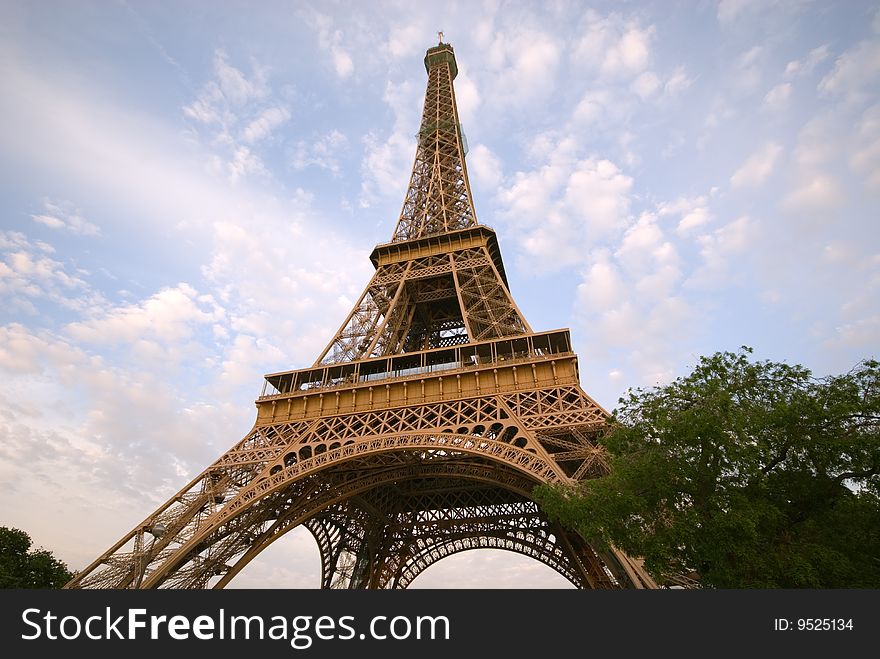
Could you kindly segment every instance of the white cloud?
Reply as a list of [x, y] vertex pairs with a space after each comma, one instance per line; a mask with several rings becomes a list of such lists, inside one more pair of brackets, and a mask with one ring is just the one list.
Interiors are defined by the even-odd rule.
[[876, 192], [880, 192], [880, 105], [874, 105], [865, 111], [856, 126], [856, 145], [850, 156], [849, 163], [852, 169], [863, 176], [868, 187]]
[[89, 286], [82, 273], [47, 255], [56, 251], [51, 246], [39, 241], [32, 242], [22, 233], [0, 231], [0, 297], [9, 308], [17, 308], [29, 314], [38, 313], [35, 304], [47, 301], [69, 310], [84, 310], [102, 302], [103, 297]]
[[615, 253], [615, 257], [633, 281], [636, 289], [641, 294], [660, 298], [670, 294], [673, 287], [680, 277], [680, 264], [677, 248], [667, 239], [658, 223], [658, 215], [646, 212], [641, 215], [636, 223], [627, 230], [619, 247]]
[[268, 173], [261, 159], [247, 146], [242, 145], [236, 147], [233, 152], [231, 160], [225, 163], [220, 162], [221, 168], [228, 172], [229, 179], [233, 182], [248, 174], [266, 174]]
[[332, 53], [333, 61], [335, 69], [338, 75], [343, 78], [347, 77], [353, 72], [354, 68], [353, 60], [347, 51], [338, 46], [333, 46]]
[[606, 75], [632, 74], [644, 70], [649, 60], [650, 50], [650, 44], [655, 31], [653, 26], [643, 29], [632, 26], [622, 35], [619, 41], [606, 51], [600, 72]]
[[[46, 340], [34, 334], [25, 326], [17, 323], [11, 323], [0, 327], [0, 367], [10, 373], [34, 373], [41, 372], [43, 368], [42, 362], [50, 347]], [[84, 360], [79, 356], [72, 359], [68, 359], [68, 363], [74, 366]], [[62, 353], [66, 358], [71, 357], [64, 351], [59, 352], [57, 350], [53, 352], [55, 357]]]
[[756, 17], [778, 8], [790, 12], [798, 11], [802, 7], [810, 5], [811, 0], [721, 0], [718, 5], [717, 14], [718, 21], [723, 24], [731, 24], [739, 20]]
[[476, 84], [470, 77], [463, 66], [454, 81], [454, 90], [456, 102], [460, 120], [464, 124], [469, 123], [475, 119], [482, 100]]
[[760, 84], [763, 74], [759, 64], [765, 55], [764, 47], [760, 46], [754, 46], [740, 56], [737, 60], [733, 76], [734, 87], [741, 93], [748, 94], [755, 91]]
[[774, 143], [768, 143], [757, 152], [748, 158], [743, 164], [733, 175], [730, 180], [732, 187], [736, 188], [757, 186], [765, 182], [773, 173], [778, 159], [782, 152], [782, 147]]
[[[525, 172], [517, 172], [506, 187], [502, 187], [497, 196], [502, 208], [501, 214], [514, 224], [521, 247], [535, 258], [536, 268], [551, 270], [577, 263], [590, 244], [625, 227], [628, 221], [630, 204], [629, 193], [634, 182], [609, 160], [592, 158], [580, 159], [573, 157], [571, 144], [565, 139], [555, 143], [548, 156], [550, 161], [537, 169]], [[536, 227], [534, 217], [544, 217], [542, 223]]]
[[196, 131], [203, 130], [208, 131], [210, 147], [215, 151], [208, 161], [214, 172], [223, 173], [234, 183], [248, 174], [267, 175], [268, 171], [256, 149], [259, 142], [266, 141], [273, 131], [290, 119], [290, 110], [272, 101], [266, 70], [254, 64], [252, 76], [248, 77], [239, 69], [229, 63], [227, 55], [219, 49], [215, 54], [214, 65], [214, 79], [205, 84], [194, 101], [183, 108], [184, 115], [196, 121]]
[[711, 102], [709, 111], [704, 120], [704, 126], [708, 129], [715, 129], [723, 123], [732, 119], [737, 115], [737, 111], [735, 107], [720, 96], [716, 96]]
[[583, 280], [577, 287], [577, 298], [587, 309], [587, 313], [611, 309], [624, 299], [626, 294], [626, 289], [620, 273], [611, 259], [610, 253], [606, 250], [601, 250], [593, 257], [593, 262], [584, 274]]
[[721, 0], [718, 5], [717, 16], [719, 22], [726, 23], [732, 21], [757, 4], [757, 0]]
[[402, 130], [396, 130], [383, 142], [373, 133], [368, 133], [364, 138], [365, 154], [362, 165], [363, 178], [360, 197], [360, 205], [366, 208], [382, 198], [399, 198], [402, 202], [410, 176], [417, 144], [410, 134]]
[[594, 353], [622, 350], [630, 373], [637, 379], [637, 384], [652, 386], [664, 384], [673, 378], [678, 360], [677, 354], [691, 337], [692, 332], [699, 324], [699, 313], [684, 299], [678, 295], [654, 299], [645, 289], [646, 298], [640, 299], [638, 289], [632, 289], [617, 306], [599, 315], [597, 320], [595, 313], [588, 313], [589, 320], [580, 330], [588, 339]]
[[222, 387], [236, 388], [259, 381], [259, 373], [255, 371], [255, 365], [267, 363], [284, 364], [286, 356], [283, 351], [264, 338], [258, 338], [245, 334], [237, 334], [234, 339], [221, 364], [222, 368], [218, 383]]
[[268, 93], [261, 72], [257, 71], [256, 78], [250, 80], [238, 69], [228, 63], [226, 53], [218, 50], [215, 54], [214, 66], [220, 89], [225, 97], [234, 105], [238, 106], [243, 105], [251, 100], [263, 98]]
[[423, 28], [420, 24], [410, 24], [406, 25], [398, 25], [391, 28], [386, 46], [391, 56], [398, 59], [412, 56], [420, 52], [424, 46], [425, 36]]
[[691, 210], [684, 215], [678, 225], [677, 229], [679, 233], [684, 234], [690, 233], [695, 229], [709, 222], [712, 217], [706, 207], [698, 207]]
[[[702, 262], [692, 275], [687, 280], [686, 285], [690, 287], [715, 290], [730, 283], [735, 274], [731, 274], [730, 263], [733, 257], [741, 254], [751, 247], [757, 233], [756, 223], [747, 216], [741, 216], [711, 233], [700, 236], [698, 240]], [[737, 272], [745, 271], [740, 262]]]
[[826, 344], [838, 347], [844, 347], [857, 348], [861, 350], [873, 350], [880, 342], [880, 313], [835, 327], [835, 335]]
[[256, 70], [250, 79], [239, 69], [228, 63], [228, 57], [224, 51], [216, 50], [213, 65], [215, 79], [204, 84], [195, 101], [182, 109], [185, 115], [205, 124], [226, 124], [235, 119], [235, 112], [250, 102], [265, 98], [268, 94], [264, 73], [260, 70]]
[[677, 232], [682, 235], [687, 235], [699, 227], [711, 221], [713, 217], [708, 206], [708, 201], [706, 195], [693, 198], [680, 197], [671, 202], [663, 202], [658, 205], [657, 213], [662, 217], [671, 215], [681, 217], [677, 226]]
[[843, 53], [835, 62], [834, 69], [819, 82], [818, 89], [821, 93], [826, 95], [841, 94], [849, 96], [855, 96], [861, 94], [864, 88], [877, 79], [880, 74], [880, 40], [875, 39], [861, 42]]
[[651, 54], [651, 45], [657, 29], [653, 26], [643, 27], [635, 20], [626, 20], [615, 13], [601, 18], [595, 11], [591, 10], [585, 14], [583, 35], [575, 46], [574, 59], [585, 66], [596, 68], [601, 76], [609, 78], [631, 78], [644, 71], [650, 62]]
[[810, 75], [819, 64], [827, 59], [830, 55], [828, 44], [824, 44], [811, 51], [805, 59], [801, 61], [797, 60], [790, 61], [787, 65], [784, 72], [785, 76], [790, 79]]
[[280, 107], [271, 107], [264, 110], [247, 124], [242, 133], [242, 140], [248, 143], [253, 143], [264, 139], [270, 135], [274, 129], [284, 124], [290, 117], [290, 113], [286, 108]]
[[348, 148], [348, 139], [340, 132], [334, 129], [309, 144], [303, 141], [297, 143], [291, 155], [291, 162], [295, 169], [303, 169], [309, 166], [314, 166], [331, 171], [336, 175], [340, 170], [339, 156]]
[[664, 84], [664, 93], [668, 96], [676, 96], [689, 88], [693, 82], [692, 78], [688, 77], [683, 66], [677, 66]]
[[579, 162], [569, 176], [565, 192], [565, 200], [569, 209], [584, 221], [584, 227], [587, 231], [602, 235], [624, 226], [628, 217], [630, 204], [628, 195], [632, 187], [633, 180], [624, 174], [614, 163], [605, 159], [598, 160], [588, 159]]
[[530, 104], [543, 99], [554, 90], [556, 73], [561, 57], [561, 46], [558, 40], [549, 34], [532, 28], [518, 27], [511, 30], [497, 32], [487, 53], [487, 63], [493, 73], [491, 86], [487, 91], [487, 97], [497, 104], [505, 104], [511, 102]]
[[393, 131], [384, 140], [373, 130], [362, 138], [365, 146], [361, 169], [363, 176], [359, 201], [361, 207], [369, 207], [380, 200], [392, 198], [402, 202], [411, 173], [417, 146], [414, 136], [417, 129], [417, 117], [421, 117], [421, 112], [424, 99], [424, 87], [409, 81], [396, 84], [388, 80], [382, 98], [395, 117]]
[[579, 123], [586, 124], [594, 123], [606, 116], [611, 105], [611, 97], [609, 92], [605, 90], [588, 90], [583, 96], [574, 111], [572, 116], [573, 120]]
[[53, 229], [61, 229], [77, 235], [95, 236], [100, 234], [100, 227], [82, 217], [80, 211], [74, 209], [70, 202], [63, 202], [55, 203], [47, 199], [43, 201], [44, 213], [30, 216], [34, 221], [38, 223]]
[[[350, 309], [350, 302], [337, 300], [343, 295], [351, 299], [356, 297], [369, 278], [370, 264], [361, 250], [353, 250], [343, 236], [336, 235], [324, 228], [326, 221], [312, 210], [310, 197], [301, 190], [286, 206], [286, 214], [282, 216], [266, 213], [257, 214], [247, 223], [229, 220], [215, 222], [211, 230], [214, 241], [210, 260], [202, 268], [203, 275], [210, 286], [210, 292], [224, 309], [223, 326], [230, 336], [245, 335], [264, 348], [261, 358], [249, 364], [257, 382], [263, 367], [278, 370], [278, 364], [311, 363]], [[274, 358], [276, 348], [284, 351], [282, 357]], [[296, 337], [296, 341], [285, 341], [282, 337]]]
[[844, 138], [841, 132], [842, 125], [839, 117], [833, 113], [825, 113], [816, 116], [809, 120], [799, 132], [795, 149], [793, 154], [795, 163], [801, 168], [813, 169], [821, 165], [831, 162], [839, 151]]
[[335, 72], [341, 78], [346, 78], [354, 72], [354, 60], [342, 44], [346, 42], [344, 32], [339, 29], [334, 29], [332, 17], [313, 11], [307, 15], [307, 22], [317, 30], [318, 41], [320, 48], [329, 54]]
[[201, 295], [190, 285], [182, 283], [174, 287], [161, 290], [142, 302], [109, 309], [98, 317], [69, 324], [66, 329], [67, 334], [78, 341], [99, 345], [119, 343], [134, 344], [143, 339], [153, 339], [162, 343], [178, 343], [191, 337], [195, 326], [215, 322], [223, 318], [224, 311], [210, 295]]
[[783, 209], [792, 212], [815, 212], [829, 209], [843, 200], [844, 196], [839, 184], [829, 175], [818, 173], [806, 176], [797, 186], [797, 187], [785, 196], [780, 204]]
[[774, 87], [765, 95], [762, 107], [770, 112], [779, 113], [787, 109], [790, 103], [792, 91], [792, 87], [791, 83], [780, 83]]
[[661, 85], [660, 80], [656, 74], [650, 71], [645, 71], [638, 76], [631, 84], [631, 90], [644, 100], [653, 95]]
[[466, 159], [469, 174], [473, 176], [474, 182], [482, 187], [489, 188], [494, 188], [502, 181], [502, 164], [500, 160], [489, 148], [481, 143], [470, 149]]

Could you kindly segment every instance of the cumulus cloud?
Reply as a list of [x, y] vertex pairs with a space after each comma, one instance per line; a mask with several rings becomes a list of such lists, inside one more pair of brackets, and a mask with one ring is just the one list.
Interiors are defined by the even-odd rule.
[[839, 117], [833, 111], [828, 113], [818, 114], [808, 121], [799, 132], [796, 145], [793, 153], [794, 161], [799, 168], [811, 170], [833, 161], [840, 150], [844, 138]]
[[348, 140], [344, 134], [334, 129], [310, 143], [303, 141], [297, 142], [291, 155], [291, 162], [295, 169], [299, 170], [311, 166], [315, 166], [329, 171], [336, 174], [340, 171], [340, 157], [348, 146]]
[[233, 183], [248, 175], [267, 175], [268, 171], [257, 149], [260, 143], [267, 142], [274, 132], [288, 121], [291, 115], [289, 109], [273, 100], [266, 70], [254, 63], [250, 77], [229, 62], [225, 51], [217, 50], [214, 59], [213, 79], [203, 85], [194, 101], [183, 107], [183, 115], [195, 121], [196, 133], [206, 133], [210, 147], [215, 150], [209, 162], [212, 171], [225, 174]]
[[835, 206], [844, 199], [843, 192], [838, 182], [828, 174], [817, 173], [806, 176], [799, 181], [795, 188], [782, 199], [780, 206], [785, 210], [793, 212], [815, 212], [828, 209]]
[[473, 177], [475, 183], [488, 189], [496, 187], [502, 181], [502, 165], [501, 161], [488, 147], [483, 144], [479, 144], [470, 149], [466, 159], [469, 174]]
[[655, 31], [653, 26], [645, 29], [630, 26], [617, 43], [612, 45], [606, 52], [602, 63], [601, 72], [607, 75], [630, 74], [643, 70], [649, 61], [650, 43]]
[[401, 130], [396, 130], [383, 141], [374, 133], [368, 133], [363, 139], [365, 154], [362, 164], [363, 178], [359, 200], [362, 207], [368, 207], [383, 198], [399, 198], [402, 202], [412, 167], [416, 146], [414, 139], [407, 133]]
[[596, 68], [601, 76], [609, 78], [631, 78], [645, 71], [650, 61], [652, 44], [656, 31], [653, 25], [644, 27], [634, 20], [626, 19], [618, 15], [601, 16], [596, 12], [591, 10], [585, 13], [583, 35], [574, 48], [574, 59], [586, 66]]
[[579, 123], [586, 124], [594, 123], [606, 116], [612, 104], [610, 91], [605, 90], [587, 90], [575, 108], [572, 116], [573, 120]]
[[383, 100], [395, 116], [393, 130], [384, 138], [376, 131], [370, 131], [363, 137], [364, 155], [361, 165], [362, 179], [359, 201], [361, 207], [368, 207], [382, 200], [396, 198], [402, 202], [411, 173], [417, 145], [414, 136], [418, 129], [418, 123], [424, 99], [424, 87], [408, 80], [398, 84], [388, 81], [384, 89]]
[[765, 96], [763, 102], [762, 107], [771, 112], [778, 113], [787, 109], [790, 103], [792, 91], [792, 87], [791, 83], [780, 83], [772, 88]]
[[656, 74], [650, 71], [645, 71], [638, 76], [631, 84], [631, 90], [644, 100], [653, 95], [661, 85], [661, 81]]
[[261, 158], [250, 148], [241, 144], [234, 149], [230, 160], [224, 163], [219, 157], [215, 157], [214, 162], [216, 167], [214, 171], [227, 171], [230, 181], [235, 182], [240, 178], [248, 174], [261, 174], [268, 173]]
[[680, 262], [678, 251], [674, 244], [668, 240], [658, 224], [656, 214], [646, 212], [642, 214], [637, 222], [627, 230], [615, 255], [631, 277], [636, 291], [640, 294], [649, 298], [653, 297], [659, 299], [670, 295], [681, 277]]
[[862, 350], [870, 350], [880, 342], [880, 313], [865, 318], [861, 318], [852, 322], [839, 325], [834, 328], [834, 335], [825, 342], [828, 346], [854, 348]]
[[148, 338], [165, 343], [178, 342], [191, 336], [195, 325], [215, 322], [223, 317], [223, 310], [210, 295], [200, 295], [190, 284], [182, 283], [174, 287], [163, 289], [142, 302], [109, 309], [98, 317], [69, 324], [66, 329], [67, 334], [78, 341], [95, 344], [132, 343]]
[[761, 67], [761, 61], [764, 57], [765, 51], [762, 46], [755, 46], [740, 55], [736, 62], [736, 66], [733, 73], [733, 82], [736, 89], [741, 93], [748, 94], [756, 90], [760, 84], [763, 74]]
[[786, 66], [784, 74], [788, 79], [810, 75], [818, 65], [827, 59], [830, 55], [828, 44], [824, 44], [811, 51], [805, 59], [790, 61]]
[[577, 297], [588, 309], [596, 311], [604, 311], [612, 308], [620, 302], [626, 296], [626, 288], [619, 269], [612, 259], [612, 254], [606, 249], [596, 251], [592, 258], [592, 262], [583, 274], [583, 279], [577, 289]]
[[412, 56], [420, 52], [424, 48], [425, 35], [425, 31], [420, 24], [409, 24], [405, 25], [395, 25], [389, 29], [389, 35], [386, 44], [387, 50], [393, 58], [402, 58]]
[[782, 152], [782, 147], [774, 143], [768, 143], [744, 162], [731, 177], [730, 182], [733, 188], [752, 187], [762, 184], [773, 174], [778, 159]]
[[462, 65], [456, 78], [454, 84], [454, 90], [457, 108], [461, 122], [465, 124], [476, 119], [478, 109], [482, 102], [482, 98], [479, 92], [477, 85], [467, 72], [466, 68]]
[[705, 127], [711, 130], [730, 120], [736, 116], [737, 112], [736, 108], [720, 96], [716, 96], [710, 103], [710, 108], [703, 122]]
[[753, 243], [757, 231], [756, 222], [747, 216], [742, 216], [711, 232], [700, 236], [698, 242], [700, 249], [701, 263], [688, 279], [685, 285], [695, 288], [717, 289], [730, 284], [732, 277], [730, 263], [734, 257], [739, 258]]
[[689, 88], [693, 82], [693, 79], [689, 77], [686, 73], [684, 66], [677, 66], [670, 75], [664, 84], [664, 93], [669, 96], [675, 96], [683, 92]]
[[253, 143], [263, 139], [270, 135], [274, 129], [284, 124], [290, 117], [290, 113], [286, 108], [280, 107], [271, 107], [260, 112], [258, 116], [251, 120], [245, 127], [242, 133], [242, 140], [248, 143]]
[[880, 75], [880, 39], [873, 39], [864, 41], [847, 50], [835, 62], [834, 69], [819, 82], [818, 89], [823, 95], [843, 95], [854, 97], [862, 94], [865, 87], [874, 82]]
[[759, 18], [763, 14], [776, 9], [780, 9], [784, 11], [793, 12], [800, 10], [803, 6], [809, 6], [810, 0], [721, 0], [718, 5], [717, 12], [717, 20], [723, 25], [729, 25], [741, 20]]
[[682, 235], [687, 235], [711, 221], [713, 217], [708, 206], [708, 199], [705, 195], [693, 198], [681, 197], [669, 202], [661, 202], [657, 207], [658, 216], [675, 216], [680, 218], [677, 227], [677, 232]]
[[33, 241], [20, 232], [0, 231], [0, 296], [9, 310], [16, 309], [30, 315], [37, 314], [37, 304], [48, 302], [70, 310], [86, 310], [103, 303], [103, 296], [92, 288], [84, 277], [88, 274], [49, 255], [55, 252], [53, 247], [42, 241]]
[[876, 192], [880, 192], [880, 105], [874, 105], [865, 111], [856, 125], [856, 146], [850, 157], [849, 163], [851, 168], [863, 177], [868, 188]]
[[194, 101], [183, 108], [184, 115], [201, 123], [226, 125], [236, 119], [236, 111], [251, 102], [265, 98], [269, 92], [266, 84], [265, 73], [258, 68], [250, 79], [239, 69], [229, 63], [227, 54], [221, 50], [216, 50], [213, 62], [214, 79], [205, 84]]
[[584, 220], [586, 230], [599, 234], [604, 234], [622, 227], [625, 223], [629, 212], [629, 200], [627, 195], [632, 187], [632, 179], [626, 175], [613, 163], [606, 159], [587, 159], [579, 162], [569, 176], [565, 191], [565, 199], [567, 207]]
[[[551, 154], [548, 162], [537, 169], [517, 172], [499, 192], [497, 198], [502, 207], [502, 214], [510, 220], [518, 231], [520, 242], [524, 250], [534, 256], [541, 269], [556, 269], [578, 262], [584, 250], [598, 239], [620, 230], [626, 226], [630, 209], [629, 195], [633, 181], [608, 159], [574, 158], [566, 141], [561, 140]], [[539, 225], [535, 225], [535, 217], [544, 218]]]
[[519, 26], [509, 30], [501, 30], [496, 33], [487, 52], [487, 63], [493, 73], [492, 84], [486, 95], [496, 103], [504, 103], [514, 99], [519, 103], [531, 103], [544, 98], [554, 89], [555, 77], [561, 58], [561, 45], [552, 35], [530, 27]]
[[63, 202], [55, 203], [45, 198], [43, 202], [43, 213], [31, 216], [33, 221], [53, 229], [63, 230], [77, 235], [94, 236], [101, 234], [98, 226], [82, 217], [81, 212], [75, 209], [70, 202]]
[[724, 23], [731, 22], [744, 13], [758, 4], [757, 0], [721, 0], [718, 4], [717, 15], [719, 22]]
[[333, 17], [314, 11], [307, 15], [307, 21], [316, 29], [319, 47], [328, 54], [336, 74], [341, 78], [346, 78], [354, 72], [354, 62], [350, 54], [344, 46], [345, 36], [343, 31], [334, 27]]

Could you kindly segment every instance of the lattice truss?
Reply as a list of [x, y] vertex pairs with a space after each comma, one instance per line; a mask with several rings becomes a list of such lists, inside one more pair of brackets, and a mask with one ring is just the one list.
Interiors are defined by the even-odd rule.
[[[323, 588], [405, 588], [422, 571], [445, 556], [472, 548], [489, 547], [522, 553], [550, 566], [579, 587], [653, 587], [653, 583], [637, 562], [617, 551], [598, 552], [576, 534], [550, 523], [529, 497], [537, 483], [573, 482], [607, 473], [607, 455], [598, 441], [606, 427], [606, 413], [575, 384], [557, 378], [554, 364], [552, 379], [525, 385], [514, 377], [510, 386], [483, 392], [452, 391], [411, 404], [387, 401], [356, 412], [301, 410], [279, 422], [273, 414], [277, 396], [264, 404], [273, 406], [244, 438], [75, 577], [67, 588], [222, 588], [271, 543], [302, 524], [313, 533], [321, 554]], [[491, 229], [476, 227], [452, 83], [457, 71], [451, 47], [443, 44], [427, 51], [428, 86], [413, 174], [393, 240], [374, 251], [377, 270], [348, 317], [314, 364], [331, 364], [533, 334], [509, 293]], [[533, 355], [548, 372], [547, 354]], [[287, 392], [290, 397], [311, 392]]]
[[383, 356], [523, 334], [531, 330], [512, 298], [486, 247], [482, 246], [380, 266], [340, 329], [316, 363], [330, 364], [378, 356]]
[[[461, 127], [456, 106], [453, 83], [456, 71], [450, 47], [445, 45], [437, 48], [439, 57], [429, 57], [427, 90], [418, 138], [418, 144], [412, 174], [400, 216], [392, 240], [408, 240], [469, 227], [477, 223], [466, 171]], [[445, 57], [448, 48], [449, 57]]]
[[324, 587], [406, 587], [421, 570], [444, 556], [473, 547], [496, 547], [529, 555], [549, 565], [579, 586], [616, 587], [633, 579], [615, 556], [601, 556], [569, 533], [553, 528], [527, 499], [534, 484], [603, 474], [608, 462], [598, 439], [604, 427], [602, 411], [576, 386], [391, 409], [258, 426], [203, 473], [79, 575], [70, 586], [98, 588], [160, 587], [199, 588], [225, 584], [267, 545], [301, 523], [312, 531], [321, 547]]

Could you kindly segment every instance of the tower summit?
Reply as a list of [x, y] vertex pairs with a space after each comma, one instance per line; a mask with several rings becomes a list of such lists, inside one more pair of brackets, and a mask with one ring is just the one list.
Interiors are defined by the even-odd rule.
[[532, 488], [541, 483], [572, 483], [607, 473], [606, 455], [598, 442], [608, 415], [580, 388], [577, 361], [567, 329], [534, 332], [511, 297], [495, 232], [477, 221], [466, 170], [464, 140], [452, 85], [458, 70], [452, 46], [441, 40], [426, 52], [427, 87], [411, 179], [391, 241], [376, 246], [370, 255], [375, 272], [349, 315], [311, 367], [266, 375], [254, 426], [246, 436], [74, 578], [67, 588], [223, 588], [270, 544], [294, 528], [305, 526], [314, 536], [321, 554], [323, 588], [406, 588], [426, 567], [451, 554], [484, 546], [517, 552], [541, 561], [581, 588], [657, 587], [639, 563], [617, 550], [600, 551], [572, 530], [550, 521], [531, 498]]
[[464, 143], [454, 91], [453, 83], [458, 71], [452, 45], [442, 43], [427, 50], [424, 62], [428, 77], [428, 82], [413, 169], [400, 217], [393, 235], [393, 241], [413, 239], [475, 226], [477, 221], [466, 169]]

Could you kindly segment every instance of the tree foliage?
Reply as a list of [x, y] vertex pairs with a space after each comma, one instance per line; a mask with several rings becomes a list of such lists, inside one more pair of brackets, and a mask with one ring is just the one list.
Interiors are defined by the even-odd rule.
[[572, 486], [542, 486], [534, 494], [546, 512], [601, 547], [613, 545], [645, 560], [645, 567], [662, 582], [670, 575], [695, 573], [704, 587], [733, 588], [880, 588], [880, 363], [868, 359], [846, 374], [816, 380], [806, 368], [778, 363], [750, 361], [750, 348], [735, 353], [726, 352], [703, 358], [691, 374], [661, 388], [630, 390], [615, 411], [603, 443], [612, 457], [609, 475]]
[[31, 550], [32, 540], [26, 532], [14, 528], [0, 527], [0, 588], [59, 588], [66, 584], [73, 576], [65, 564], [57, 559], [49, 552], [43, 549]]

